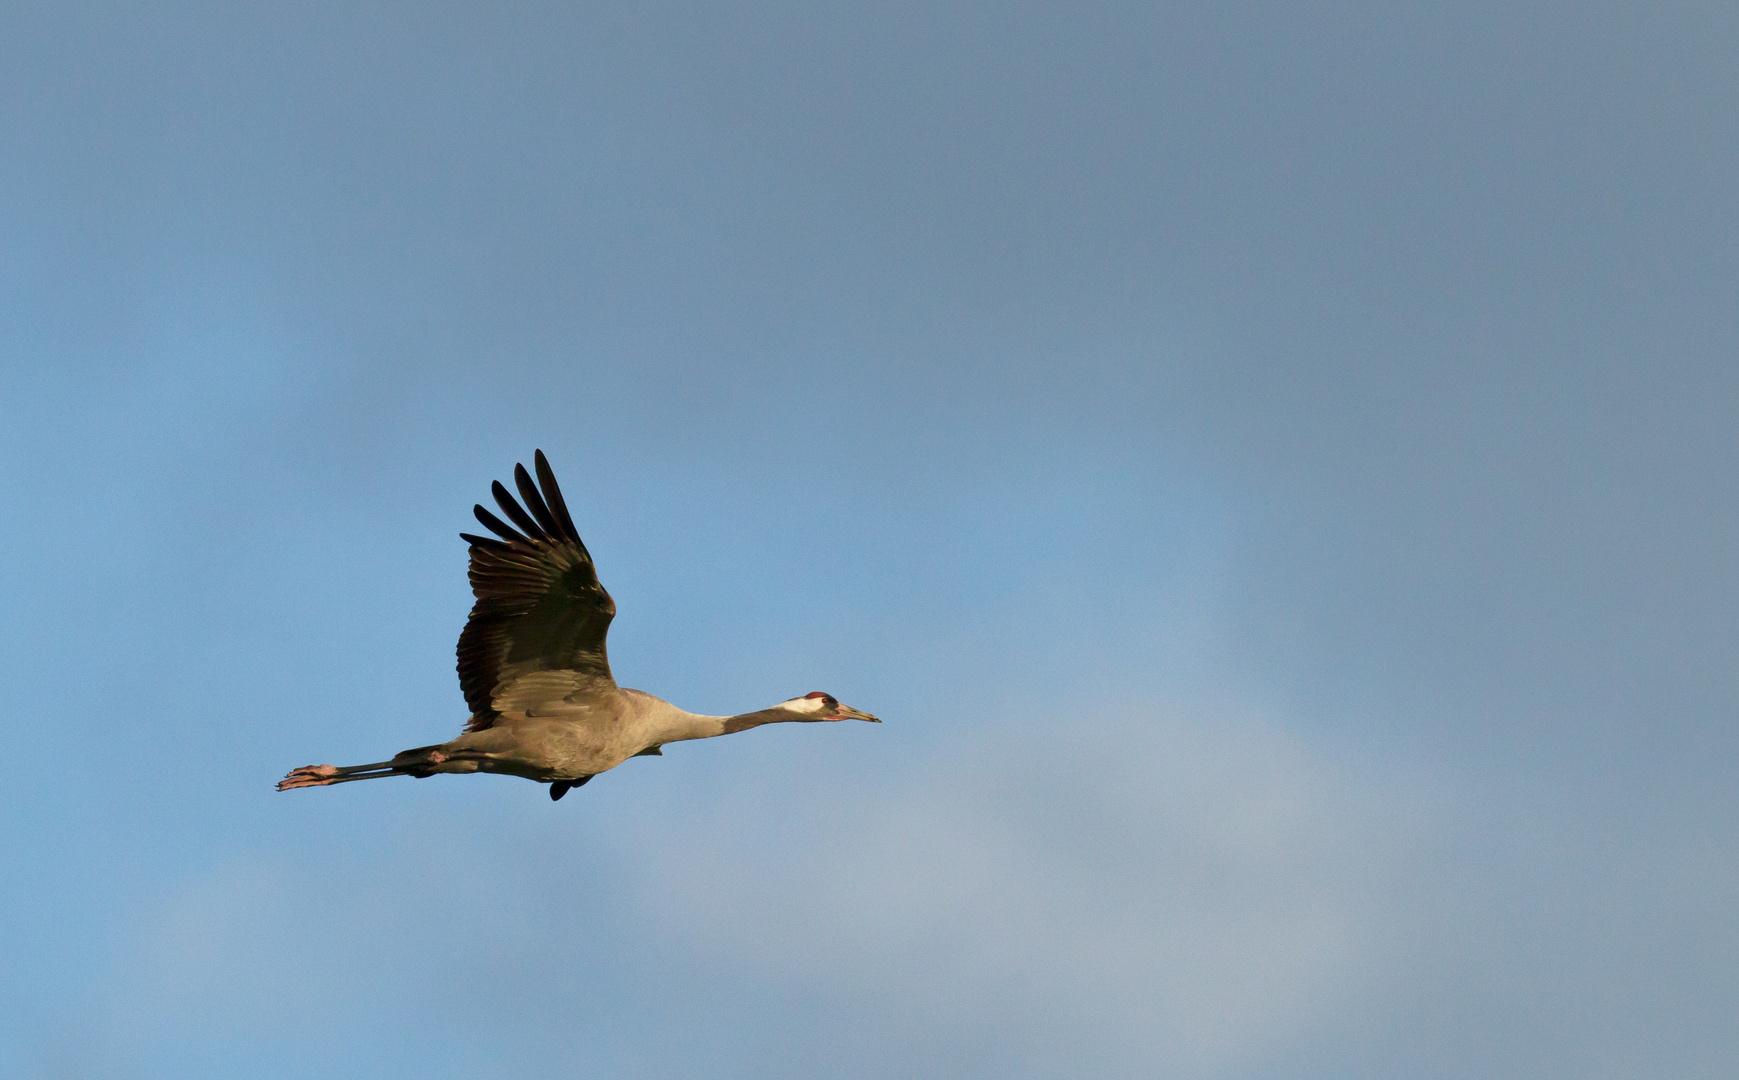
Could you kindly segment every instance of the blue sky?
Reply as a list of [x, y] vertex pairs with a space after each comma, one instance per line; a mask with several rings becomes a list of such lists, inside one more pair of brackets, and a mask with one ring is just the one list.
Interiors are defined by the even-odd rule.
[[[1040, 4], [422, 5], [13, 4], [0, 20], [0, 305], [0, 674], [14, 694], [0, 833], [0, 1073], [29, 1077], [446, 1076], [799, 1077], [1717, 1077], [1739, 1056], [1736, 606], [1739, 602], [1736, 15], [1719, 5]], [[617, 678], [703, 712], [741, 712], [819, 687], [888, 722], [767, 729], [630, 762], [556, 805], [522, 780], [449, 777], [278, 795], [271, 784], [295, 764], [366, 761], [452, 736], [464, 720], [451, 652], [470, 600], [462, 568], [470, 505], [542, 447], [621, 611], [610, 636]]]

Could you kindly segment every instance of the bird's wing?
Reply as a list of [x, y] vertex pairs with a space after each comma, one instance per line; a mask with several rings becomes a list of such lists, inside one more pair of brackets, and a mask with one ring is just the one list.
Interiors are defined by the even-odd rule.
[[466, 729], [479, 731], [493, 725], [505, 709], [531, 711], [543, 702], [574, 701], [616, 689], [606, 656], [606, 634], [616, 607], [599, 580], [590, 555], [579, 536], [542, 450], [533, 458], [542, 494], [522, 465], [516, 465], [515, 478], [523, 508], [499, 481], [492, 486], [495, 499], [517, 530], [478, 505], [474, 511], [478, 520], [501, 539], [461, 534], [470, 545], [469, 578], [476, 601], [457, 645], [460, 685], [473, 716]]

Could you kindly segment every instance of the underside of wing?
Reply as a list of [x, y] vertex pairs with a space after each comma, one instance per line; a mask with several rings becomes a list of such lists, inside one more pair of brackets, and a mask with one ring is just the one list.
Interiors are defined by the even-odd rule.
[[[472, 716], [468, 731], [492, 727], [504, 708], [528, 708], [538, 704], [528, 699], [544, 688], [557, 699], [614, 689], [604, 642], [616, 606], [598, 579], [591, 557], [578, 535], [545, 456], [540, 449], [535, 453], [536, 485], [522, 464], [515, 467], [515, 480], [523, 507], [499, 481], [493, 485], [494, 498], [513, 525], [507, 524], [479, 504], [474, 511], [477, 519], [500, 539], [461, 533], [470, 546], [469, 578], [476, 600], [457, 647], [459, 679]], [[562, 673], [556, 677], [526, 678], [540, 672]]]

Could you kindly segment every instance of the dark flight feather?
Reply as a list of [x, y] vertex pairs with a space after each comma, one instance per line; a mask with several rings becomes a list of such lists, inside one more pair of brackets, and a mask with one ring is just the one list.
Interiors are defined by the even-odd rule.
[[471, 546], [480, 547], [497, 552], [511, 552], [512, 548], [504, 542], [494, 538], [479, 536], [467, 533], [461, 533], [460, 536]]
[[548, 505], [562, 529], [561, 535], [579, 545], [582, 552], [585, 550], [548, 462], [541, 450], [536, 450], [534, 457], [534, 464], [538, 478], [546, 494]]
[[531, 543], [530, 539], [516, 531], [479, 504], [474, 504], [473, 513], [479, 522], [497, 534], [504, 541], [510, 545], [517, 543], [522, 545]]
[[543, 531], [539, 525], [513, 498], [504, 486], [498, 480], [492, 484], [492, 492], [498, 504], [524, 535], [532, 541], [548, 541], [556, 538]]
[[515, 482], [525, 506], [531, 513], [540, 529], [547, 535], [553, 538], [565, 538], [560, 527], [554, 519], [539, 492], [522, 464], [516, 464], [514, 472]]
[[457, 647], [460, 684], [472, 714], [467, 730], [488, 729], [499, 716], [492, 703], [503, 683], [536, 671], [573, 671], [582, 679], [615, 686], [607, 660], [606, 635], [616, 606], [598, 579], [588, 551], [580, 541], [547, 461], [539, 450], [536, 461], [541, 493], [521, 465], [514, 476], [530, 513], [497, 481], [492, 490], [503, 511], [522, 531], [517, 531], [479, 505], [473, 509], [477, 520], [501, 539], [461, 534], [470, 546], [469, 576], [476, 601]]

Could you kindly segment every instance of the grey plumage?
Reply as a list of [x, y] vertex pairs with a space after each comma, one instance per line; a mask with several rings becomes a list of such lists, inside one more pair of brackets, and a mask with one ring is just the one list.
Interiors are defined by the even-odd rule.
[[768, 723], [852, 720], [880, 721], [819, 691], [753, 712], [724, 717], [690, 713], [652, 695], [616, 685], [609, 667], [605, 639], [616, 609], [576, 528], [544, 454], [535, 452], [536, 483], [521, 464], [513, 473], [522, 506], [499, 481], [491, 485], [495, 500], [511, 525], [477, 504], [473, 514], [495, 537], [460, 534], [470, 545], [469, 577], [476, 600], [456, 648], [460, 686], [471, 714], [460, 736], [450, 742], [403, 751], [388, 762], [346, 767], [318, 765], [293, 769], [277, 786], [283, 790], [399, 775], [482, 772], [511, 774], [551, 784], [552, 801], [632, 756], [659, 756], [665, 743], [729, 734]]

